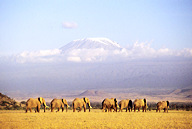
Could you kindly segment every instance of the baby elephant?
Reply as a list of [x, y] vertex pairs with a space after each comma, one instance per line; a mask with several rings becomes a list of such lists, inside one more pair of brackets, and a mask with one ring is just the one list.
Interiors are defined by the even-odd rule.
[[159, 113], [161, 109], [163, 109], [165, 110], [163, 111], [168, 113], [169, 103], [169, 101], [161, 101], [157, 103], [157, 108], [156, 112], [157, 112], [159, 111]]
[[67, 101], [64, 99], [56, 99], [56, 98], [52, 100], [51, 103], [51, 112], [53, 112], [55, 108], [58, 108], [58, 113], [60, 109], [61, 106], [62, 108], [62, 113], [64, 111], [64, 107], [66, 104], [66, 113], [67, 111], [69, 106], [68, 105]]

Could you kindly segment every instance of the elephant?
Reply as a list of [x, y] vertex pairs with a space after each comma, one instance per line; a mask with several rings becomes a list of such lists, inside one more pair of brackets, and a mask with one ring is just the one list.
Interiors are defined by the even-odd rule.
[[102, 108], [104, 113], [105, 109], [107, 109], [109, 113], [109, 110], [111, 113], [113, 107], [115, 113], [116, 111], [117, 113], [117, 106], [118, 108], [117, 99], [115, 98], [110, 98], [112, 99], [105, 98], [102, 103]]
[[126, 108], [126, 112], [127, 112], [129, 108], [129, 113], [131, 109], [132, 112], [132, 100], [127, 99], [125, 100], [121, 100], [119, 103], [119, 113], [121, 110], [121, 113], [123, 109]]
[[29, 98], [26, 103], [26, 114], [29, 108], [31, 113], [33, 111], [30, 109], [35, 108], [36, 108], [35, 111], [36, 113], [36, 111], [39, 112], [40, 112], [40, 108], [43, 103], [44, 109], [44, 113], [45, 111], [45, 109], [49, 106], [47, 106], [45, 101], [44, 98], [40, 97], [35, 99], [33, 98]]
[[79, 98], [75, 98], [72, 103], [73, 107], [73, 112], [75, 112], [76, 108], [79, 108], [79, 113], [82, 109], [82, 105], [84, 108], [84, 112], [86, 112], [86, 106], [88, 103], [89, 111], [90, 113], [90, 109], [93, 107], [91, 107], [89, 99], [86, 97], [82, 98], [81, 99]]
[[147, 102], [145, 98], [143, 99], [136, 99], [134, 102], [134, 113], [138, 107], [138, 112], [140, 112], [140, 108], [142, 107], [144, 113], [144, 110], [146, 113], [147, 106]]
[[62, 113], [64, 110], [64, 106], [66, 106], [66, 113], [67, 111], [69, 106], [68, 105], [67, 101], [64, 99], [56, 99], [56, 98], [52, 100], [50, 106], [51, 104], [51, 112], [53, 112], [55, 108], [58, 108], [58, 113], [60, 109], [60, 107], [62, 107]]
[[161, 109], [163, 109], [165, 110], [163, 111], [168, 113], [169, 103], [169, 101], [161, 101], [157, 103], [157, 108], [156, 112], [157, 112], [159, 111], [159, 113]]

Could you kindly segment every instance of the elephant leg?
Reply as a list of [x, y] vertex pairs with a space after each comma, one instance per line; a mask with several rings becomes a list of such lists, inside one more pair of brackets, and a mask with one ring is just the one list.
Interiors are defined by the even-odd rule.
[[30, 107], [30, 112], [32, 112], [32, 109]]
[[134, 104], [134, 112], [136, 112], [136, 106]]
[[73, 108], [73, 112], [75, 112], [76, 108]]
[[81, 112], [82, 108], [81, 106], [79, 109], [79, 112]]
[[86, 107], [84, 107], [84, 112], [86, 112]]
[[103, 109], [102, 112], [104, 112], [105, 108], [103, 105]]
[[64, 107], [62, 107], [62, 113], [64, 111]]
[[35, 113], [38, 112], [38, 105], [35, 110]]
[[26, 111], [27, 114], [29, 108], [27, 106]]
[[37, 107], [37, 111], [39, 114], [40, 110], [40, 106]]
[[142, 107], [144, 113], [145, 108], [144, 110], [144, 107]]
[[168, 109], [166, 108], [165, 107], [165, 112], [169, 113], [168, 112]]
[[59, 106], [58, 109], [58, 113], [60, 109], [60, 108]]
[[138, 112], [140, 112], [140, 106], [138, 109]]
[[55, 111], [54, 110], [54, 107], [51, 107], [51, 112]]

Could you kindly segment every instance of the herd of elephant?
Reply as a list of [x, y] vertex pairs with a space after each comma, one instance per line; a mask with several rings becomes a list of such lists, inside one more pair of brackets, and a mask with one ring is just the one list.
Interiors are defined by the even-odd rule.
[[[139, 112], [141, 107], [142, 107], [143, 112], [146, 112], [147, 108], [147, 103], [146, 99], [136, 99], [132, 104], [132, 100], [127, 99], [125, 100], [121, 100], [118, 105], [117, 100], [118, 99], [114, 98], [109, 99], [107, 98], [103, 100], [102, 104], [102, 108], [103, 112], [112, 112], [112, 108], [114, 111], [115, 112], [117, 112], [118, 107], [119, 108], [119, 112], [122, 112], [123, 109], [126, 109], [126, 113], [129, 109], [129, 113], [134, 107], [134, 112], [135, 112], [137, 108]], [[26, 114], [29, 109], [30, 109], [30, 112], [32, 112], [32, 108], [35, 108], [35, 112], [40, 112], [40, 108], [43, 103], [44, 109], [44, 113], [47, 107], [49, 108], [46, 104], [45, 99], [41, 97], [35, 99], [33, 98], [28, 99], [26, 103]], [[84, 108], [84, 112], [86, 112], [86, 105], [88, 105], [89, 111], [90, 112], [91, 107], [92, 109], [89, 99], [86, 97], [82, 98], [75, 98], [72, 103], [73, 111], [74, 113], [78, 107], [79, 109], [79, 113], [82, 109], [82, 107]], [[69, 106], [66, 100], [64, 99], [53, 99], [50, 104], [50, 108], [52, 113], [56, 107], [57, 109], [58, 107], [58, 112], [60, 109], [61, 106], [62, 108], [62, 113], [64, 110], [65, 105], [66, 107], [66, 113], [67, 111]], [[168, 113], [169, 103], [169, 101], [161, 101], [157, 103], [157, 108], [156, 112], [161, 111], [159, 110], [163, 109], [165, 110], [163, 111]]]

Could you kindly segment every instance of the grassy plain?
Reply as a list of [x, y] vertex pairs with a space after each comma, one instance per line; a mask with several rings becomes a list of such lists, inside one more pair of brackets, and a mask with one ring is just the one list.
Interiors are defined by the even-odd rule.
[[69, 129], [82, 128], [110, 129], [116, 128], [119, 129], [126, 128], [124, 129], [131, 128], [160, 128], [158, 129], [167, 128], [175, 128], [188, 129], [192, 128], [192, 111], [169, 111], [169, 113], [157, 113], [154, 111], [149, 111], [145, 113], [141, 112], [108, 112], [103, 112], [98, 109], [92, 109], [91, 112], [77, 112], [73, 113], [72, 110], [68, 110], [68, 112], [53, 112], [47, 111], [45, 114], [41, 109], [41, 113], [26, 113], [22, 110], [0, 110], [0, 129], [36, 129], [41, 128], [58, 129], [65, 128]]

